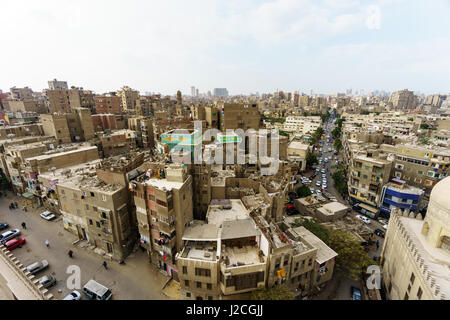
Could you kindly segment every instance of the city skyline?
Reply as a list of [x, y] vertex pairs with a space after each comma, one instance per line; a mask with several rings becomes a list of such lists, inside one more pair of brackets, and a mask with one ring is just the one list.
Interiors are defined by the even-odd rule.
[[131, 1], [125, 6], [116, 1], [90, 3], [83, 1], [67, 4], [52, 0], [36, 2], [29, 1], [9, 1], [1, 5], [6, 13], [2, 33], [9, 45], [0, 54], [3, 64], [0, 88], [6, 91], [13, 86], [28, 86], [39, 92], [49, 79], [57, 78], [99, 93], [115, 90], [126, 85], [141, 91], [149, 91], [173, 94], [178, 90], [188, 95], [190, 86], [195, 86], [202, 93], [217, 87], [226, 87], [231, 95], [257, 92], [275, 92], [277, 88], [290, 92], [301, 90], [327, 94], [345, 91], [349, 88], [360, 88], [367, 92], [382, 90], [391, 92], [407, 88], [428, 94], [449, 92], [450, 60], [447, 54], [450, 48], [449, 23], [445, 18], [450, 12], [450, 5], [442, 0], [427, 2], [399, 0], [326, 0], [318, 2], [309, 0], [243, 1], [200, 1], [193, 3], [174, 1], [170, 3], [143, 3]]

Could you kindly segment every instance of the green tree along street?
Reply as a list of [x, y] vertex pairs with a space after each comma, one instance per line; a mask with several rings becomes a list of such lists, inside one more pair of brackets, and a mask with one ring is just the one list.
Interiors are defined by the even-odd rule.
[[429, 129], [429, 125], [425, 123], [420, 125], [420, 129]]
[[279, 135], [288, 137], [289, 139], [290, 134], [288, 132], [281, 130], [279, 130]]
[[318, 127], [314, 133], [312, 135], [310, 143], [312, 145], [317, 145], [320, 140], [323, 133], [324, 132], [322, 127]]
[[294, 295], [290, 289], [287, 286], [283, 285], [278, 285], [274, 287], [267, 289], [259, 289], [251, 293], [249, 299], [252, 300], [292, 300], [294, 299]]
[[314, 164], [318, 164], [318, 160], [316, 155], [312, 153], [308, 153], [306, 157], [306, 164], [308, 167], [312, 167]]
[[336, 258], [335, 262], [336, 272], [346, 275], [356, 280], [360, 280], [362, 272], [366, 270], [369, 265], [373, 265], [375, 263], [364, 250], [363, 246], [346, 231], [333, 229], [329, 231], [329, 247], [339, 254]]
[[334, 144], [334, 146], [337, 152], [339, 152], [342, 148], [343, 147], [340, 138], [336, 138]]
[[341, 274], [352, 278], [356, 280], [360, 280], [361, 272], [364, 270], [370, 265], [374, 264], [374, 262], [365, 251], [363, 246], [349, 233], [347, 231], [341, 230], [329, 229], [324, 227], [319, 223], [313, 220], [300, 219], [296, 219], [293, 225], [293, 227], [303, 226], [304, 227], [320, 239], [338, 254], [335, 263], [336, 271]]
[[310, 190], [307, 186], [302, 186], [296, 189], [296, 194], [297, 192], [298, 197], [303, 198], [308, 196], [312, 194]]
[[334, 182], [335, 186], [338, 191], [342, 196], [346, 196], [348, 193], [347, 179], [346, 178], [344, 173], [345, 171], [341, 169], [339, 169], [331, 175]]

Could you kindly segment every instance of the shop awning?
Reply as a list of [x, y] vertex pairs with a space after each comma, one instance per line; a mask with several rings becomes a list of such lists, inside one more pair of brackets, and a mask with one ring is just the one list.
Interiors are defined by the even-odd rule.
[[378, 213], [379, 210], [368, 205], [361, 203], [359, 203], [359, 207], [363, 208], [374, 213]]
[[26, 198], [32, 198], [35, 196], [31, 193], [30, 193], [26, 192], [28, 193], [23, 193], [22, 196]]

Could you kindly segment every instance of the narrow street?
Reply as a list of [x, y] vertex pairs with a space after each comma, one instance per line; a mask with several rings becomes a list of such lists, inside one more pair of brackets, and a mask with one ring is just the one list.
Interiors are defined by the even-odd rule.
[[[114, 261], [107, 260], [107, 271], [103, 266], [103, 258], [87, 248], [83, 248], [72, 244], [78, 238], [63, 229], [61, 217], [51, 221], [44, 220], [39, 215], [44, 209], [33, 210], [29, 208], [26, 213], [20, 209], [9, 210], [9, 202], [17, 201], [21, 209], [20, 199], [8, 191], [8, 197], [3, 196], [0, 200], [0, 222], [7, 222], [10, 226], [8, 230], [19, 229], [26, 242], [23, 246], [11, 252], [26, 266], [32, 263], [46, 259], [49, 263], [49, 268], [37, 274], [37, 279], [50, 273], [57, 279], [57, 284], [48, 291], [54, 295], [55, 299], [61, 299], [71, 292], [67, 287], [66, 282], [70, 274], [66, 273], [67, 267], [71, 265], [79, 265], [81, 272], [81, 288], [90, 278], [95, 280], [111, 289], [113, 293], [113, 299], [124, 300], [128, 299], [145, 300], [152, 300], [169, 299], [160, 292], [169, 278], [163, 275], [150, 265], [147, 258], [147, 253], [138, 250], [130, 255], [123, 266]], [[72, 259], [67, 253], [70, 248], [74, 253]], [[45, 240], [49, 240], [50, 245], [48, 249], [45, 245]], [[26, 231], [21, 226], [22, 222], [26, 222]]]

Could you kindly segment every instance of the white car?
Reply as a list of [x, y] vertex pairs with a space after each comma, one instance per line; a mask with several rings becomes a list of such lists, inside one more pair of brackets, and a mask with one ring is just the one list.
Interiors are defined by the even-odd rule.
[[359, 215], [356, 215], [356, 218], [362, 221], [366, 224], [370, 224], [371, 222], [369, 218]]
[[317, 190], [316, 191], [317, 194], [321, 194], [321, 192], [319, 189]]
[[63, 300], [81, 300], [81, 293], [75, 290], [73, 291], [64, 298]]
[[54, 214], [49, 211], [45, 211], [41, 213], [40, 216], [44, 219], [49, 221], [57, 217]]
[[316, 186], [320, 187], [321, 185], [320, 181], [317, 181], [316, 184]]
[[386, 223], [384, 226], [383, 224], [383, 229], [387, 230], [388, 229], [388, 225]]

